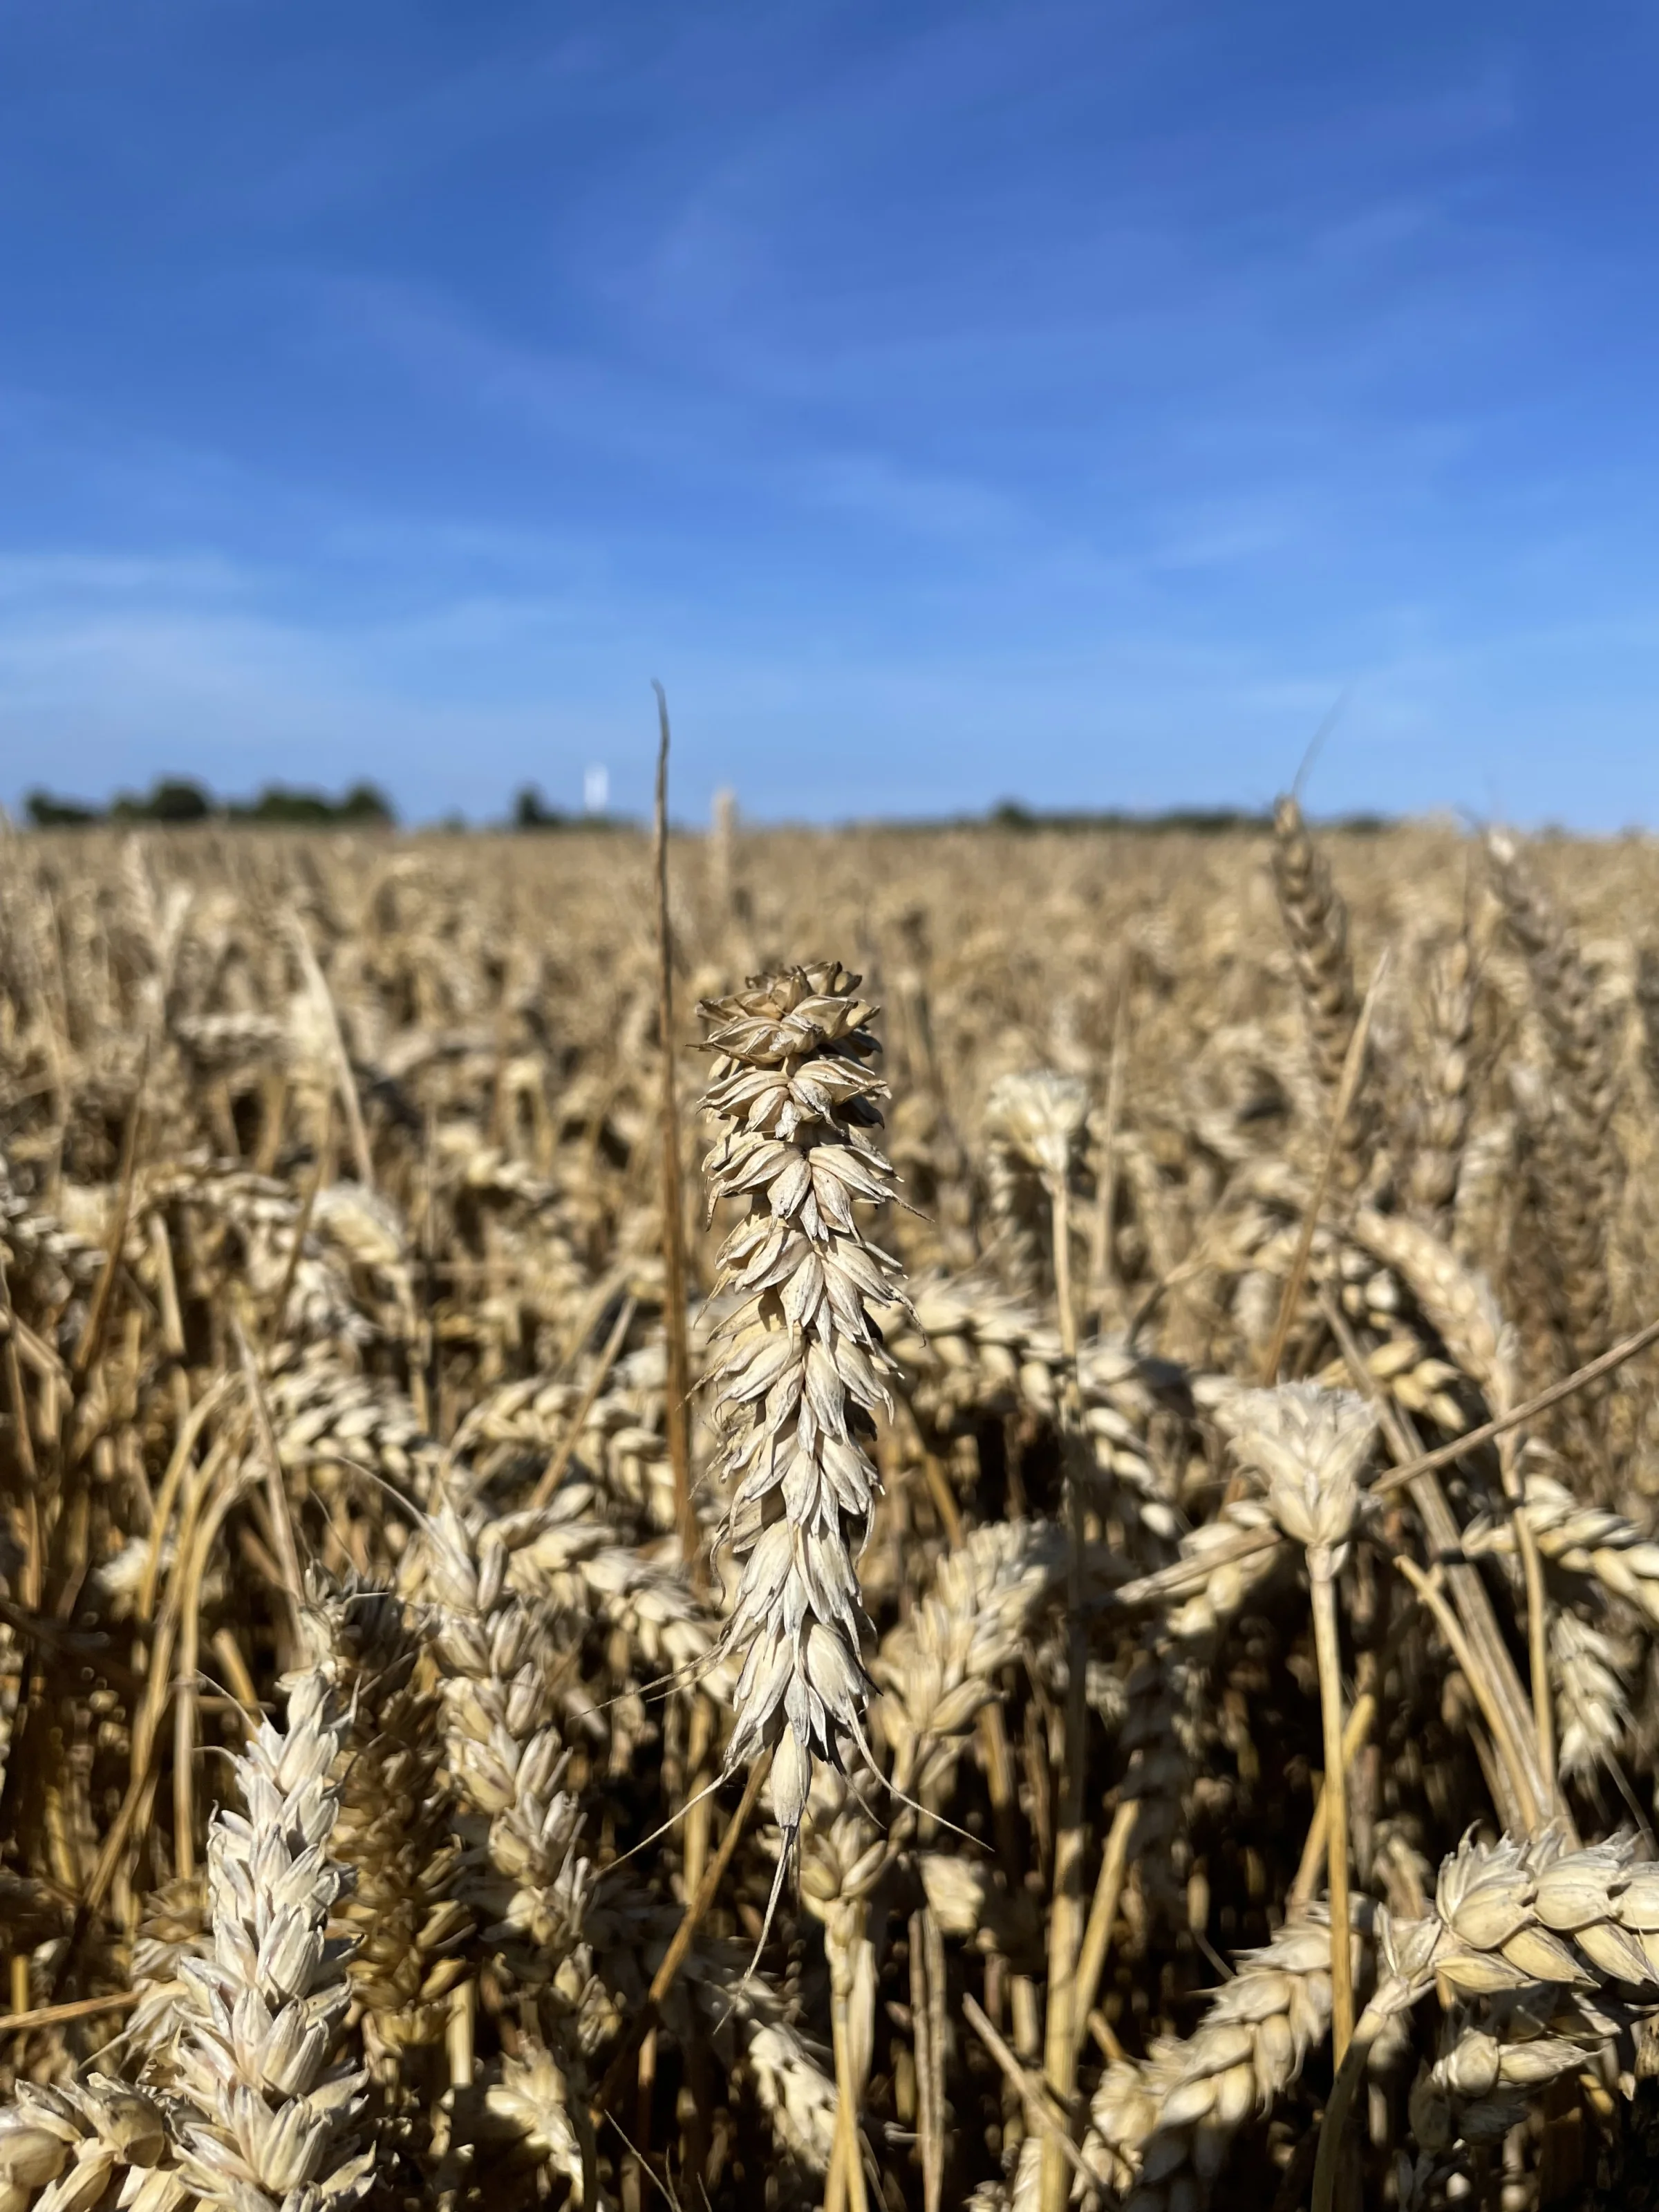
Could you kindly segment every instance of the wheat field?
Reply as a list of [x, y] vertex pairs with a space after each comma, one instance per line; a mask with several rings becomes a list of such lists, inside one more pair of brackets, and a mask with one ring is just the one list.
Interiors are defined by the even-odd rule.
[[1479, 838], [1431, 826], [1325, 836], [1284, 801], [1271, 835], [716, 830], [668, 840], [665, 963], [652, 840], [634, 832], [430, 838], [201, 828], [8, 836], [0, 886], [0, 2212], [422, 2207], [1129, 2209], [1650, 2205], [1659, 2127], [1659, 846]]

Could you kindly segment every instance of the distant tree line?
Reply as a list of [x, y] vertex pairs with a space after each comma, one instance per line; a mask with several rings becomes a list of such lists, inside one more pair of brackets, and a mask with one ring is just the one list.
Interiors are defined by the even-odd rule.
[[[1137, 813], [1116, 810], [1047, 811], [1030, 809], [1017, 800], [1003, 800], [982, 817], [983, 826], [1006, 831], [1079, 830], [1156, 834], [1181, 832], [1191, 835], [1267, 834], [1273, 830], [1272, 814], [1231, 808], [1177, 807], [1154, 812]], [[1375, 813], [1356, 813], [1322, 820], [1322, 828], [1358, 834], [1376, 834], [1391, 826], [1389, 818]]]
[[[37, 829], [85, 827], [112, 823], [185, 824], [210, 821], [271, 826], [391, 827], [397, 820], [392, 803], [375, 784], [359, 781], [337, 799], [314, 790], [272, 784], [249, 800], [221, 799], [195, 780], [163, 776], [145, 794], [121, 792], [106, 805], [65, 798], [36, 787], [26, 795], [25, 806], [29, 823]], [[620, 817], [565, 811], [549, 805], [536, 785], [526, 785], [517, 793], [505, 827], [521, 832], [608, 830], [628, 826]], [[473, 826], [457, 815], [441, 826], [459, 834]]]
[[147, 795], [120, 792], [106, 806], [60, 798], [37, 787], [27, 793], [24, 805], [32, 825], [40, 829], [133, 823], [180, 824], [214, 820], [277, 826], [391, 827], [397, 818], [391, 803], [379, 788], [368, 781], [356, 782], [336, 799], [317, 791], [271, 784], [252, 800], [220, 799], [190, 778], [158, 778]]
[[[26, 794], [25, 805], [29, 822], [40, 829], [128, 823], [185, 824], [211, 820], [269, 826], [394, 827], [397, 817], [389, 799], [372, 782], [358, 781], [337, 799], [314, 790], [271, 784], [249, 800], [221, 799], [193, 779], [162, 777], [143, 795], [122, 792], [105, 805], [63, 798], [37, 787]], [[860, 827], [901, 833], [972, 829], [1023, 834], [1043, 831], [1218, 836], [1270, 833], [1272, 816], [1234, 808], [1185, 807], [1145, 814], [1119, 811], [1042, 811], [1009, 799], [976, 817], [865, 821]], [[563, 810], [548, 804], [538, 787], [528, 783], [517, 792], [505, 828], [524, 833], [607, 830], [634, 827], [625, 817]], [[1369, 812], [1327, 819], [1322, 828], [1355, 834], [1375, 834], [1392, 826], [1388, 817]], [[457, 815], [440, 826], [459, 835], [473, 826]]]
[[[858, 827], [897, 834], [936, 832], [941, 830], [994, 831], [1020, 835], [1048, 832], [1156, 836], [1181, 833], [1194, 836], [1268, 835], [1273, 831], [1272, 814], [1234, 808], [1178, 807], [1158, 811], [1039, 810], [1009, 799], [977, 815], [861, 821]], [[1395, 826], [1393, 818], [1375, 813], [1359, 812], [1320, 818], [1321, 830], [1358, 835], [1375, 835]]]
[[521, 832], [608, 830], [629, 825], [617, 817], [584, 811], [573, 814], [549, 805], [537, 785], [522, 786], [515, 797], [507, 827]]

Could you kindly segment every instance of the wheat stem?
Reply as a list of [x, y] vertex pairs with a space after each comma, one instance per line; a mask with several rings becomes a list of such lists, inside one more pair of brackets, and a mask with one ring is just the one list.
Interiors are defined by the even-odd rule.
[[[1322, 1778], [1297, 1875], [1285, 1898], [1287, 1918], [1306, 1910], [1317, 1890], [1328, 1846], [1330, 1807], [1327, 1790]], [[1366, 1741], [1377, 1715], [1376, 1697], [1368, 1691], [1358, 1698], [1343, 1729], [1341, 1756], [1345, 1774]]]
[[1321, 1695], [1326, 1773], [1324, 1799], [1328, 1838], [1328, 1887], [1331, 1919], [1332, 2035], [1336, 2062], [1340, 2064], [1353, 2030], [1354, 2004], [1349, 1936], [1348, 1824], [1340, 1645], [1336, 1607], [1334, 1572], [1328, 1563], [1318, 1563], [1310, 1555], [1310, 1584]]
[[1108, 1836], [1082, 1947], [1073, 1998], [1073, 2020], [1086, 2021], [1092, 2009], [1109, 1949], [1112, 1930], [1128, 1865], [1141, 1803], [1138, 1797], [1130, 1797], [1118, 1805]]
[[[1054, 1272], [1065, 1365], [1061, 1416], [1070, 1522], [1067, 1564], [1068, 1674], [1065, 1723], [1066, 1767], [1061, 1814], [1054, 1846], [1049, 1931], [1044, 2059], [1047, 2084], [1062, 2109], [1068, 2107], [1075, 2087], [1079, 2025], [1086, 2011], [1077, 2008], [1079, 1957], [1084, 1933], [1083, 1875], [1089, 1833], [1086, 1815], [1087, 1708], [1085, 1696], [1087, 1645], [1083, 1569], [1086, 1540], [1083, 1474], [1085, 1459], [1077, 1375], [1076, 1316], [1072, 1304], [1069, 1192], [1063, 1170], [1048, 1177]], [[1069, 2185], [1066, 2162], [1052, 2139], [1045, 2135], [1042, 2162], [1041, 2202], [1043, 2212], [1063, 2212]]]
[[686, 1271], [679, 1132], [674, 1069], [675, 1045], [672, 929], [669, 907], [667, 793], [670, 727], [665, 694], [660, 683], [653, 683], [659, 709], [659, 738], [654, 796], [653, 848], [656, 900], [658, 1012], [659, 1035], [662, 1247], [665, 1282], [665, 1322], [667, 1348], [666, 1425], [674, 1489], [676, 1518], [683, 1559], [690, 1566], [699, 1557], [701, 1538], [691, 1492], [690, 1441], [690, 1368], [688, 1345]]
[[1542, 1824], [1542, 1808], [1538, 1806], [1526, 1750], [1516, 1737], [1510, 1720], [1457, 1619], [1438, 1587], [1438, 1570], [1433, 1577], [1425, 1573], [1411, 1558], [1400, 1554], [1394, 1563], [1430, 1610], [1458, 1666], [1462, 1670], [1479, 1704], [1511, 1786], [1522, 1804], [1534, 1807], [1532, 1831]]

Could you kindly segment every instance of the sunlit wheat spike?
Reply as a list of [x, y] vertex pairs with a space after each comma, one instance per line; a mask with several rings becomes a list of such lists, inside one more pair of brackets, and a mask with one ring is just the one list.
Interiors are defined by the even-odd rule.
[[350, 1879], [330, 1852], [340, 1796], [330, 1777], [341, 1747], [340, 1718], [330, 1685], [317, 1671], [299, 1674], [289, 1688], [285, 1731], [264, 1722], [234, 1764], [245, 1812], [216, 1814], [208, 1844], [212, 1954], [180, 1965], [188, 1991], [179, 2085], [192, 2114], [180, 2124], [179, 2170], [202, 2200], [248, 2212], [254, 2206], [349, 2206], [370, 2182], [374, 2154], [356, 2148], [354, 2124], [361, 2107], [362, 2073], [331, 2062], [336, 2039], [351, 1994], [346, 1972], [352, 1944], [328, 1936], [329, 1921]]
[[1287, 794], [1278, 800], [1274, 811], [1273, 875], [1303, 997], [1315, 1061], [1327, 1085], [1334, 1091], [1358, 1009], [1348, 936], [1348, 908], [1332, 882], [1328, 861], [1309, 835], [1297, 799]]
[[1087, 1125], [1090, 1100], [1089, 1086], [1082, 1079], [1048, 1069], [1036, 1069], [1003, 1077], [992, 1089], [986, 1105], [986, 1132], [994, 1143], [1013, 1153], [1032, 1171], [1051, 1181], [1068, 1175], [1080, 1153]]
[[1004, 1075], [992, 1088], [985, 1105], [985, 1168], [991, 1212], [999, 1226], [999, 1249], [1004, 1271], [1016, 1288], [1024, 1293], [1036, 1289], [1051, 1240], [1047, 1213], [1057, 1188], [1068, 1183], [1081, 1154], [1086, 1132], [1090, 1098], [1088, 1085], [1080, 1079], [1046, 1068]]
[[1406, 1182], [1413, 1205], [1431, 1226], [1445, 1220], [1455, 1200], [1472, 1113], [1471, 1064], [1477, 978], [1474, 958], [1467, 932], [1462, 931], [1434, 947], [1428, 962], [1424, 986], [1425, 1052], [1419, 1075]]
[[903, 1624], [884, 1637], [872, 1671], [887, 1694], [878, 1711], [884, 1732], [894, 1749], [896, 1778], [907, 1791], [933, 1787], [949, 1771], [981, 1709], [997, 1696], [1000, 1671], [1015, 1658], [1044, 1607], [1051, 1603], [1066, 1577], [1065, 1532], [1050, 1522], [996, 1522], [972, 1531], [961, 1547], [941, 1560], [933, 1588]]
[[[1585, 1576], [1638, 1611], [1650, 1624], [1659, 1627], [1659, 1544], [1610, 1508], [1583, 1503], [1558, 1480], [1540, 1470], [1528, 1469], [1523, 1479], [1528, 1517], [1543, 1557], [1568, 1573]], [[1463, 1548], [1472, 1555], [1513, 1550], [1516, 1538], [1506, 1518], [1481, 1515], [1463, 1531]]]
[[1492, 878], [1510, 929], [1525, 954], [1534, 1000], [1549, 1039], [1557, 1079], [1545, 1132], [1548, 1153], [1543, 1185], [1551, 1242], [1556, 1303], [1571, 1345], [1586, 1358], [1604, 1348], [1609, 1318], [1608, 1231], [1623, 1181], [1623, 1165], [1613, 1123], [1619, 1094], [1619, 1063], [1594, 984], [1572, 932], [1564, 927], [1515, 839], [1494, 830], [1486, 841]]
[[1304, 1384], [1234, 1393], [1222, 1410], [1239, 1461], [1263, 1479], [1268, 1505], [1286, 1535], [1331, 1565], [1340, 1565], [1359, 1511], [1359, 1476], [1375, 1439], [1377, 1416], [1357, 1395]]
[[1550, 2084], [1569, 2071], [1585, 2067], [1608, 2040], [1608, 2022], [1582, 2021], [1569, 2007], [1564, 2021], [1551, 2006], [1540, 2008], [1548, 2017], [1543, 2021], [1522, 2010], [1502, 2023], [1500, 2033], [1474, 2020], [1449, 2022], [1440, 2056], [1412, 2085], [1407, 2111], [1413, 2142], [1425, 2161], [1461, 2147], [1493, 2149], [1526, 2117], [1528, 2108]]
[[34, 2205], [51, 2212], [90, 2212], [93, 2207], [142, 2205], [146, 2212], [176, 2212], [191, 2194], [176, 2170], [165, 2109], [157, 2098], [93, 2069], [78, 2079], [52, 2086], [19, 2081], [14, 2102], [0, 2112], [0, 2200], [13, 2212]]
[[[1330, 1929], [1322, 1907], [1282, 1929], [1268, 1946], [1244, 1956], [1189, 2039], [1160, 2041], [1145, 2060], [1121, 2060], [1108, 2067], [1092, 2100], [1085, 2154], [1143, 2212], [1206, 2204], [1237, 2130], [1286, 2090], [1328, 2032], [1331, 2014]], [[1358, 1978], [1373, 1910], [1366, 1900], [1353, 1900], [1352, 1964]]]
[[868, 1450], [873, 1412], [889, 1404], [890, 1362], [870, 1309], [903, 1303], [899, 1264], [866, 1238], [854, 1208], [893, 1196], [893, 1172], [871, 1140], [886, 1088], [869, 1068], [878, 1046], [867, 1026], [874, 1010], [855, 996], [858, 979], [831, 961], [754, 979], [744, 992], [701, 1006], [716, 1062], [703, 1104], [729, 1125], [705, 1162], [709, 1200], [747, 1200], [748, 1213], [722, 1245], [716, 1295], [733, 1301], [714, 1339], [708, 1400], [732, 1494], [722, 1537], [743, 1567], [720, 1650], [743, 1660], [726, 1764], [731, 1771], [772, 1747], [771, 1798], [787, 1838], [798, 1832], [817, 1759], [841, 1767], [848, 1745], [862, 1742], [868, 1686], [860, 1653], [867, 1632], [854, 1561], [870, 1522], [878, 1476]]
[[444, 1753], [441, 1698], [416, 1677], [422, 1646], [400, 1599], [351, 1575], [337, 1586], [312, 1569], [301, 1629], [310, 1660], [333, 1686], [344, 1720], [334, 1778], [341, 1797], [331, 1848], [355, 1880], [341, 1901], [339, 1917], [357, 1938], [348, 1971], [379, 2053], [441, 2040], [447, 1992], [467, 1972], [459, 1953], [473, 1929], [473, 1916], [456, 1895], [462, 1852], [453, 1831], [454, 1800], [440, 1771]]
[[[560, 1960], [579, 1942], [592, 1875], [580, 1849], [581, 1807], [562, 1784], [568, 1753], [554, 1715], [553, 1680], [558, 1659], [545, 1623], [507, 1583], [507, 1552], [496, 1530], [477, 1516], [468, 1519], [447, 1504], [434, 1519], [411, 1578], [428, 1605], [428, 1635], [439, 1670], [447, 1768], [453, 1789], [473, 1817], [468, 1839], [483, 1844], [471, 1853], [459, 1892], [498, 1932], [528, 1940]], [[544, 1516], [532, 1515], [516, 1534], [526, 1536]]]
[[1586, 1776], [1609, 1765], [1618, 1757], [1631, 1721], [1628, 1698], [1611, 1639], [1565, 1608], [1553, 1613], [1548, 1626], [1550, 1668], [1555, 1693], [1559, 1770], [1565, 1777]]
[[1547, 1832], [1528, 1844], [1506, 1837], [1490, 1845], [1468, 1839], [1441, 1864], [1431, 1910], [1422, 1920], [1391, 1931], [1391, 1959], [1398, 1978], [1413, 1987], [1432, 1978], [1461, 1996], [1478, 1999], [1537, 1984], [1589, 1991], [1607, 1982], [1659, 1989], [1659, 1867], [1637, 1862], [1635, 1839], [1626, 1837], [1568, 1852], [1556, 1834]]

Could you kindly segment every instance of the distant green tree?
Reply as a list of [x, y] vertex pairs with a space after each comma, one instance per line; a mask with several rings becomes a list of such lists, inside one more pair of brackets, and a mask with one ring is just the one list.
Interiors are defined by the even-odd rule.
[[59, 799], [37, 787], [27, 794], [24, 805], [30, 822], [36, 828], [80, 826], [94, 823], [101, 817], [98, 810], [77, 801]]
[[120, 792], [106, 809], [57, 798], [40, 788], [28, 793], [25, 803], [30, 822], [38, 827], [83, 825], [106, 820], [123, 823], [186, 823], [222, 814], [232, 821], [287, 826], [390, 826], [396, 819], [391, 802], [376, 785], [363, 780], [354, 784], [337, 800], [320, 792], [270, 784], [252, 800], [218, 803], [202, 785], [185, 778], [159, 778], [147, 795]]
[[268, 785], [253, 801], [230, 806], [231, 818], [279, 826], [329, 826], [343, 824], [389, 825], [395, 818], [389, 801], [377, 787], [368, 782], [358, 782], [337, 801], [314, 790], [297, 789], [280, 785]]
[[395, 811], [386, 796], [372, 782], [362, 781], [351, 786], [339, 803], [337, 811], [337, 819], [346, 823], [393, 824], [396, 819]]
[[514, 806], [513, 825], [516, 830], [529, 831], [562, 828], [566, 818], [556, 810], [547, 806], [538, 787], [532, 784], [523, 787], [517, 793]]
[[213, 801], [202, 786], [189, 778], [163, 777], [155, 781], [148, 795], [142, 798], [131, 793], [119, 793], [109, 810], [109, 818], [118, 821], [144, 821], [165, 823], [183, 823], [207, 819], [213, 811]]

